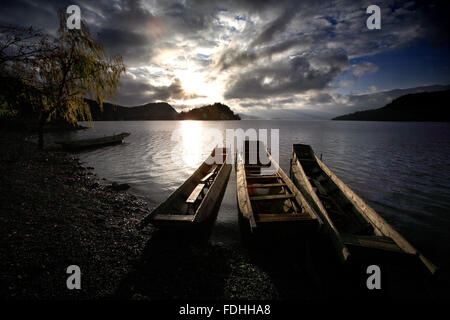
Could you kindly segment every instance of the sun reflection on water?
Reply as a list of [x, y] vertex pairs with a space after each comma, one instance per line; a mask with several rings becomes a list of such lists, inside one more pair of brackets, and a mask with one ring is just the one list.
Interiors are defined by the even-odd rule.
[[196, 167], [204, 160], [202, 154], [203, 132], [202, 121], [181, 121], [181, 126], [182, 152], [182, 159], [187, 166]]

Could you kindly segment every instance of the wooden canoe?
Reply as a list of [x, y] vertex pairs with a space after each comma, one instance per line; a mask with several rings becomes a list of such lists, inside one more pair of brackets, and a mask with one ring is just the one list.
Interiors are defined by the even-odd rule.
[[[237, 177], [237, 198], [240, 218], [249, 226], [249, 230], [251, 234], [265, 230], [274, 230], [286, 231], [288, 230], [300, 233], [303, 231], [309, 231], [317, 229], [321, 223], [320, 219], [311, 208], [307, 201], [274, 159], [262, 143], [258, 142], [258, 146], [255, 152], [259, 154], [259, 148], [264, 148], [264, 152], [268, 158], [261, 161], [258, 156], [252, 155], [252, 151], [248, 148], [249, 145], [246, 140], [246, 151], [237, 155], [236, 169]], [[252, 164], [252, 156], [257, 160], [255, 164]]]
[[350, 258], [358, 258], [362, 256], [380, 256], [392, 258], [399, 255], [405, 258], [413, 258], [418, 257], [425, 267], [432, 273], [437, 270], [436, 266], [419, 252], [395, 230], [374, 210], [356, 194], [329, 169], [314, 153], [311, 146], [303, 144], [293, 144], [293, 156], [291, 160], [291, 178], [313, 208], [322, 217], [334, 245], [342, 261], [346, 262]]
[[229, 154], [228, 149], [224, 148], [215, 148], [210, 155], [190, 177], [162, 203], [157, 207], [138, 224], [138, 229], [142, 229], [149, 223], [162, 228], [166, 227], [175, 228], [187, 229], [204, 225], [208, 222], [215, 219], [226, 189], [232, 166], [228, 158]]
[[124, 138], [130, 135], [130, 133], [124, 132], [119, 134], [111, 136], [107, 136], [99, 138], [86, 139], [70, 141], [55, 141], [56, 144], [60, 144], [64, 149], [69, 150], [78, 150], [92, 148], [97, 148], [110, 145], [120, 144], [124, 143]]

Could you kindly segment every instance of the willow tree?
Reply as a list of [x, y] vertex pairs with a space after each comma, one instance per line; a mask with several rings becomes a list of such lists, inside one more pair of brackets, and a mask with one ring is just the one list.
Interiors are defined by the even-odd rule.
[[89, 105], [85, 102], [85, 97], [95, 98], [101, 109], [105, 99], [111, 98], [116, 94], [121, 74], [125, 72], [125, 67], [122, 61], [122, 57], [108, 57], [101, 43], [93, 39], [86, 24], [82, 21], [80, 29], [68, 29], [65, 14], [59, 13], [59, 29], [56, 37], [47, 41], [41, 41], [41, 52], [46, 53], [33, 60], [32, 73], [29, 85], [34, 89], [29, 91], [30, 99], [37, 113], [38, 121], [39, 148], [43, 148], [43, 135], [45, 123], [54, 118], [61, 118], [70, 123], [75, 123], [79, 120], [86, 121], [92, 121]]

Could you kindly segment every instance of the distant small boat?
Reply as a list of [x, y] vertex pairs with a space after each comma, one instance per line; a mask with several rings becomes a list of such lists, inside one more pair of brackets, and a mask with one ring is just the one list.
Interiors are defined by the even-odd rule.
[[[249, 228], [250, 234], [260, 233], [264, 230], [292, 231], [300, 235], [304, 231], [317, 231], [321, 223], [320, 219], [311, 208], [307, 201], [289, 178], [272, 157], [262, 142], [250, 141], [246, 141], [245, 152], [238, 155], [236, 164], [237, 182], [237, 198], [240, 218]], [[268, 161], [265, 165], [258, 155], [253, 155], [253, 158], [258, 161], [248, 161], [252, 159], [252, 153], [259, 153], [259, 148], [264, 148], [263, 153], [267, 153]], [[256, 143], [257, 147], [252, 151], [249, 147], [252, 143]], [[272, 164], [274, 170], [266, 171]], [[251, 162], [257, 162], [252, 165]]]
[[303, 144], [293, 144], [293, 156], [291, 160], [291, 178], [316, 212], [321, 215], [332, 239], [334, 245], [340, 257], [344, 262], [351, 258], [380, 257], [393, 258], [393, 255], [403, 255], [408, 258], [416, 259], [416, 256], [432, 274], [437, 270], [436, 266], [420, 253], [395, 230], [376, 212], [336, 176], [314, 153], [311, 146]]
[[163, 227], [186, 229], [205, 226], [207, 222], [211, 222], [215, 219], [227, 186], [232, 166], [228, 159], [229, 153], [227, 148], [215, 148], [210, 155], [190, 177], [163, 202], [149, 214], [137, 225], [138, 229], [142, 229], [149, 223], [159, 227]]
[[124, 132], [119, 134], [111, 136], [107, 136], [99, 138], [86, 139], [70, 141], [55, 141], [56, 144], [60, 144], [64, 149], [69, 150], [78, 150], [92, 148], [96, 148], [111, 145], [120, 144], [124, 143], [124, 138], [130, 135], [130, 133]]

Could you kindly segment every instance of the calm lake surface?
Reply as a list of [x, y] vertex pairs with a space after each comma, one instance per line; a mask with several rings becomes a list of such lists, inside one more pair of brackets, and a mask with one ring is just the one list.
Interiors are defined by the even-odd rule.
[[[270, 142], [270, 129], [279, 129], [280, 165], [288, 175], [293, 143], [309, 143], [318, 155], [322, 154], [324, 162], [349, 186], [366, 201], [413, 244], [438, 265], [449, 265], [450, 255], [450, 124], [439, 123], [358, 122], [336, 121], [319, 121], [243, 120], [239, 121], [142, 121], [94, 122], [91, 129], [65, 134], [64, 138], [73, 139], [102, 136], [125, 131], [131, 133], [125, 144], [80, 153], [79, 158], [88, 166], [92, 166], [99, 177], [132, 185], [130, 192], [145, 198], [153, 207], [162, 201], [185, 180], [189, 177], [211, 151], [216, 142], [209, 134], [213, 132], [225, 134], [226, 129], [268, 129]], [[237, 220], [236, 191], [236, 177], [234, 167], [228, 185], [211, 238], [213, 242], [231, 243], [240, 241]]]

